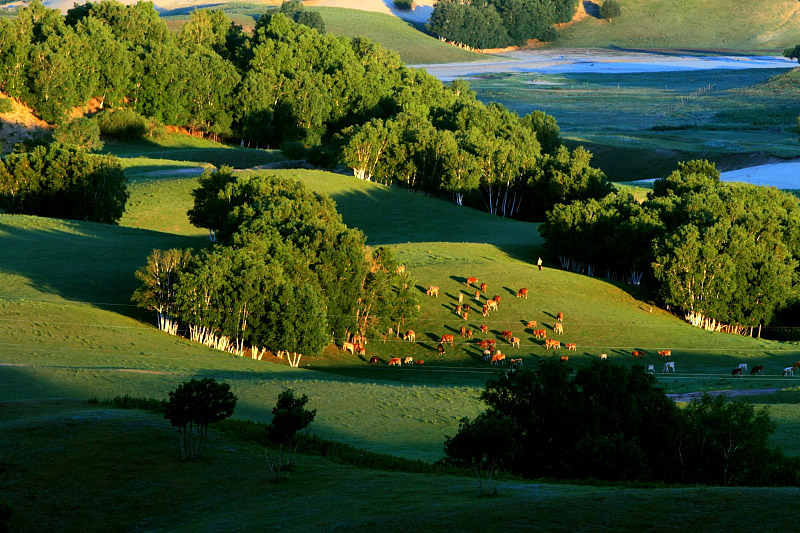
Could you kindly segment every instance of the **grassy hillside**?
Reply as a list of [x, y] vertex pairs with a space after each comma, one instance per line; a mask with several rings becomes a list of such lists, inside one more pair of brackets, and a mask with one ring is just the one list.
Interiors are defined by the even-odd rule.
[[779, 52], [785, 48], [797, 44], [800, 37], [800, 4], [794, 0], [753, 0], [746, 2], [735, 0], [619, 0], [623, 14], [611, 22], [599, 19], [598, 8], [602, 1], [585, 0], [584, 4], [591, 15], [561, 31], [555, 46], [572, 48], [595, 47], [652, 48]]

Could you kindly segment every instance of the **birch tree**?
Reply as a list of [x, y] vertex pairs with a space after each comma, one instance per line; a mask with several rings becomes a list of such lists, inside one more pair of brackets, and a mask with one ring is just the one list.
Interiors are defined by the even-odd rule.
[[139, 306], [151, 311], [155, 311], [157, 316], [157, 325], [159, 329], [173, 335], [177, 333], [179, 323], [176, 296], [177, 282], [191, 260], [191, 252], [187, 250], [172, 249], [164, 251], [156, 249], [149, 256], [146, 264], [135, 272], [135, 276], [142, 282], [142, 286], [135, 290], [131, 300]]

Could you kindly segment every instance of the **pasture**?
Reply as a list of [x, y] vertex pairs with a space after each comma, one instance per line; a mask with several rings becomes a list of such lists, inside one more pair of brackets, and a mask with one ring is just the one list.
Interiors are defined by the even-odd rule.
[[776, 158], [789, 158], [798, 156], [797, 135], [794, 128], [800, 109], [797, 98], [800, 70], [747, 69], [661, 72], [622, 74], [570, 73], [560, 74], [494, 74], [470, 78], [470, 83], [481, 101], [496, 101], [523, 115], [535, 109], [542, 110], [555, 117], [568, 145], [585, 145], [595, 154], [593, 160], [612, 180], [625, 181], [662, 177], [674, 169], [677, 161], [699, 158], [715, 161], [722, 170], [758, 164]]

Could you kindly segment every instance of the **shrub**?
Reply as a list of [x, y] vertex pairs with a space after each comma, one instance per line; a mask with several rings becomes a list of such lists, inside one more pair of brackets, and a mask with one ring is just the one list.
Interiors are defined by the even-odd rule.
[[394, 0], [393, 3], [396, 8], [400, 10], [411, 10], [413, 5], [413, 1], [411, 0]]
[[0, 114], [12, 112], [13, 108], [11, 99], [4, 97], [0, 97]]
[[601, 16], [607, 20], [611, 21], [614, 18], [618, 18], [621, 14], [621, 7], [617, 0], [605, 0], [600, 8], [600, 12]]
[[88, 151], [97, 151], [103, 148], [103, 143], [100, 139], [100, 127], [97, 121], [87, 117], [80, 117], [71, 121], [62, 123], [57, 126], [53, 133], [53, 139], [63, 145], [84, 149]]
[[103, 135], [121, 141], [129, 141], [143, 138], [150, 130], [148, 120], [141, 116], [131, 109], [124, 108], [115, 111], [109, 110], [104, 111], [98, 114], [96, 118], [98, 122], [100, 131]]

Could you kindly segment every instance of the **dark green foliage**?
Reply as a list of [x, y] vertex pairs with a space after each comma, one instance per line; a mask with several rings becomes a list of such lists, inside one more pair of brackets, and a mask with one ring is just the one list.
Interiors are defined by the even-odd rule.
[[193, 379], [180, 385], [175, 391], [170, 392], [164, 415], [180, 432], [181, 458], [192, 460], [199, 458], [205, 446], [209, 424], [228, 418], [232, 414], [236, 404], [237, 398], [230, 390], [230, 385], [218, 382], [212, 378], [205, 378], [198, 380]]
[[620, 4], [617, 0], [604, 0], [600, 7], [600, 15], [605, 19], [609, 21], [620, 16], [622, 12]]
[[309, 398], [304, 394], [300, 397], [294, 397], [294, 390], [290, 388], [279, 394], [277, 404], [272, 410], [273, 417], [271, 422], [266, 428], [266, 435], [269, 441], [279, 447], [279, 457], [276, 465], [269, 463], [272, 481], [280, 479], [281, 471], [284, 461], [284, 446], [287, 446], [286, 464], [290, 463], [292, 456], [296, 457], [296, 452], [303, 435], [297, 435], [303, 430], [315, 419], [316, 410], [306, 410], [305, 406]]
[[47, 146], [37, 146], [32, 151], [12, 154], [0, 161], [0, 208], [10, 213], [21, 213], [106, 223], [116, 223], [122, 215], [128, 196], [125, 176], [116, 158], [109, 156], [90, 156], [83, 151], [55, 144]]
[[[597, 360], [580, 369], [573, 378], [567, 365], [550, 358], [541, 362], [536, 372], [520, 371], [489, 380], [481, 398], [489, 408], [472, 422], [462, 420], [458, 435], [447, 440], [445, 451], [449, 460], [458, 463], [488, 461], [492, 454], [507, 453], [514, 461], [495, 459], [504, 468], [528, 477], [593, 478], [616, 481], [646, 480], [673, 483], [740, 485], [758, 485], [797, 482], [798, 463], [769, 448], [768, 440], [775, 427], [764, 410], [757, 411], [750, 405], [707, 396], [693, 402], [682, 412], [656, 385], [655, 378], [639, 366], [628, 368]], [[490, 435], [494, 430], [512, 449], [504, 451], [495, 450]], [[785, 472], [764, 465], [762, 458], [776, 461]]]
[[797, 45], [792, 48], [788, 48], [783, 51], [782, 55], [785, 57], [798, 60], [800, 64], [800, 45]]
[[91, 118], [85, 117], [80, 117], [58, 125], [53, 132], [53, 139], [60, 144], [89, 151], [98, 151], [102, 149], [104, 144], [100, 139], [100, 127], [97, 121]]
[[12, 102], [10, 98], [0, 97], [0, 114], [4, 113], [8, 113], [12, 112], [13, 108]]
[[148, 120], [139, 115], [133, 110], [129, 108], [123, 108], [112, 111], [110, 110], [105, 110], [98, 114], [95, 118], [98, 124], [102, 135], [121, 141], [129, 141], [143, 138], [148, 133], [149, 127]]
[[11, 507], [8, 503], [4, 501], [0, 501], [0, 533], [8, 533], [10, 530], [8, 523], [12, 513]]
[[411, 10], [413, 6], [413, 0], [393, 0], [393, 4], [396, 8], [400, 10], [407, 11]]

